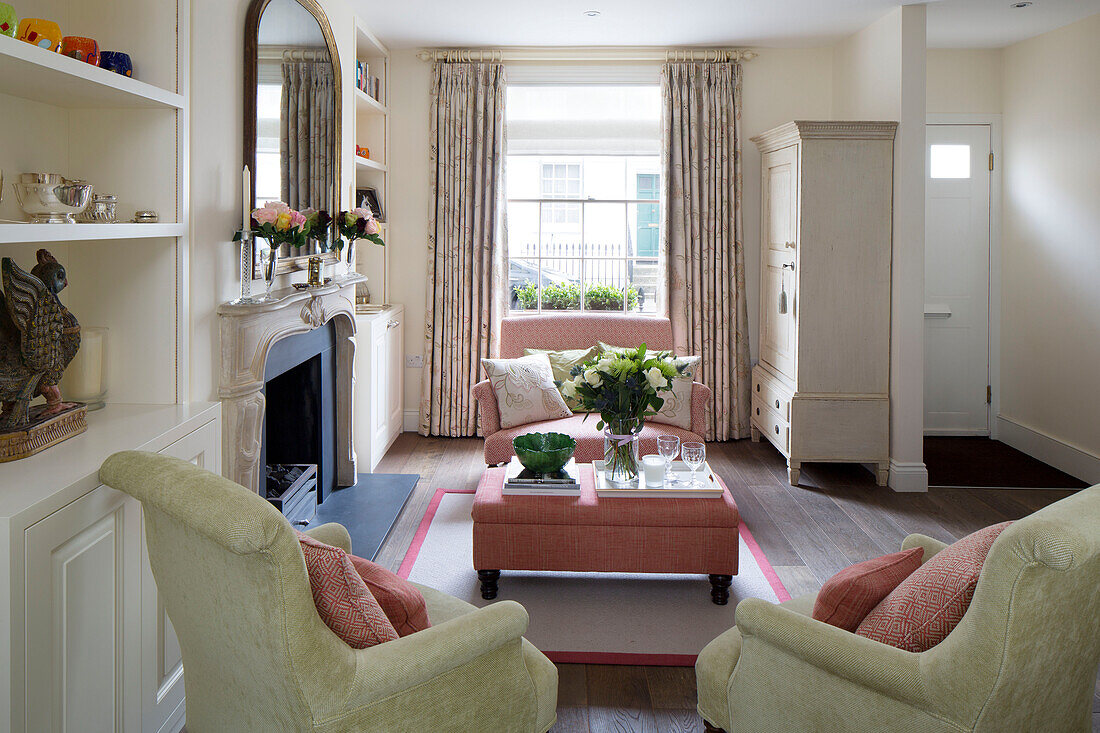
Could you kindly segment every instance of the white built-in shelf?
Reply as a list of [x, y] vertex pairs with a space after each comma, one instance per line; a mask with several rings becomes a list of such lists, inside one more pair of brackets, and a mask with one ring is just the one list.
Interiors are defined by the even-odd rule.
[[357, 33], [356, 42], [356, 56], [361, 59], [372, 57], [389, 57], [389, 51], [381, 41], [363, 25], [361, 20], [356, 18], [356, 29]]
[[357, 169], [366, 170], [373, 170], [382, 172], [386, 172], [388, 168], [385, 164], [377, 162], [377, 161], [356, 155], [356, 163]]
[[100, 68], [4, 35], [0, 35], [0, 93], [66, 108], [147, 108], [184, 109], [184, 97], [156, 86]]
[[187, 236], [187, 224], [169, 223], [65, 224], [15, 224], [0, 223], [0, 244], [11, 243], [22, 243], [82, 241], [178, 237]]
[[355, 88], [355, 97], [358, 111], [362, 113], [369, 114], [385, 115], [387, 112], [387, 107], [383, 104], [361, 90]]

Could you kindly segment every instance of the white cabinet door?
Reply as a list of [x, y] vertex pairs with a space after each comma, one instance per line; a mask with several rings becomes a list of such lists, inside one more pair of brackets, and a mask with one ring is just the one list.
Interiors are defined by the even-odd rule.
[[140, 616], [141, 606], [140, 565], [142, 544], [140, 503], [106, 486], [101, 486], [26, 529], [26, 650], [26, 730], [36, 733], [138, 731], [141, 726], [140, 676], [141, 652]]
[[765, 154], [762, 159], [762, 190], [763, 202], [762, 233], [768, 249], [780, 252], [793, 250], [797, 243], [798, 227], [798, 146], [794, 145]]
[[760, 359], [771, 366], [779, 373], [793, 380], [794, 376], [796, 329], [795, 325], [797, 302], [797, 280], [794, 269], [795, 263], [793, 254], [767, 249], [763, 251], [761, 312]]
[[387, 386], [390, 380], [388, 355], [389, 347], [389, 337], [388, 320], [380, 318], [372, 323], [372, 392], [371, 403], [372, 423], [370, 427], [372, 431], [372, 440], [371, 471], [381, 459], [388, 433], [387, 421], [388, 413]]
[[388, 377], [386, 389], [387, 419], [387, 438], [385, 443], [386, 449], [403, 429], [404, 356], [404, 336], [403, 321], [401, 315], [391, 319], [388, 329], [387, 345]]
[[[157, 590], [144, 541], [144, 522], [142, 524], [142, 729], [147, 733], [157, 733], [180, 730], [183, 722], [185, 693], [183, 673], [182, 654], [176, 635]], [[220, 474], [220, 443], [217, 422], [210, 422], [164, 449], [163, 454], [191, 462], [199, 467]]]

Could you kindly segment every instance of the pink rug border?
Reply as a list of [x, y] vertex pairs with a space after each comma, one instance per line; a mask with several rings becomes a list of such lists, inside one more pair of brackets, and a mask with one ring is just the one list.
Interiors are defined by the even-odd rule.
[[[593, 652], [555, 652], [543, 651], [545, 655], [555, 663], [601, 664], [659, 666], [694, 666], [697, 655], [615, 653]], [[416, 531], [398, 571], [400, 578], [408, 579], [444, 495], [449, 494], [474, 494], [475, 490], [437, 488]], [[792, 598], [744, 522], [739, 522], [739, 533], [780, 602], [788, 601]]]

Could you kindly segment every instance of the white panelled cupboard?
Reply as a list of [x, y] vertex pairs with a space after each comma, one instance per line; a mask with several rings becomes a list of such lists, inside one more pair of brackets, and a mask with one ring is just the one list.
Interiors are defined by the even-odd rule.
[[155, 733], [180, 730], [184, 722], [184, 685], [180, 647], [158, 595], [146, 553], [141, 505], [136, 500], [99, 483], [97, 471], [102, 460], [118, 450], [139, 449], [174, 456], [220, 473], [220, 406], [209, 402], [162, 406], [114, 404], [88, 415], [88, 431], [33, 457], [0, 466], [4, 489], [0, 496], [0, 536], [5, 552], [0, 568], [0, 706], [0, 730], [22, 733], [65, 731], [114, 731]]
[[794, 121], [752, 138], [761, 151], [761, 284], [759, 360], [752, 373], [752, 439], [764, 436], [787, 458], [790, 484], [797, 485], [802, 462], [855, 462], [875, 464], [878, 485], [886, 485], [889, 465], [889, 378], [893, 149], [896, 122]]
[[354, 431], [357, 460], [361, 471], [372, 472], [403, 429], [404, 369], [404, 308], [400, 305], [389, 305], [376, 310], [356, 312], [356, 337], [355, 372], [357, 383], [355, 392]]

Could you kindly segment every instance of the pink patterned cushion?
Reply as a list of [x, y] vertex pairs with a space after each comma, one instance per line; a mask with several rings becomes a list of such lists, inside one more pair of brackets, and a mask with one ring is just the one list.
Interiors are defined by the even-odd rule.
[[501, 358], [515, 358], [523, 355], [526, 348], [554, 350], [589, 348], [601, 340], [610, 343], [645, 344], [656, 349], [672, 350], [673, 346], [672, 328], [669, 319], [648, 316], [568, 314], [550, 315], [516, 316], [502, 319], [500, 353]]
[[[578, 442], [574, 456], [577, 462], [589, 462], [604, 459], [604, 437], [595, 427], [599, 419], [598, 415], [577, 414], [566, 418], [538, 422], [499, 430], [486, 436], [484, 450], [486, 463], [491, 465], [509, 461], [514, 454], [512, 439], [516, 436], [533, 432], [560, 432], [571, 436]], [[655, 454], [657, 437], [661, 435], [676, 435], [683, 441], [705, 441], [702, 436], [689, 430], [666, 424], [647, 423], [640, 434], [640, 451], [642, 455]]]
[[399, 635], [403, 637], [431, 627], [426, 607], [426, 602], [421, 592], [408, 581], [385, 568], [361, 557], [350, 555], [349, 559], [357, 572], [366, 584]]
[[347, 553], [341, 549], [320, 542], [298, 531], [298, 538], [304, 555], [314, 601], [321, 618], [329, 628], [352, 648], [361, 649], [398, 638], [398, 634], [363, 579], [356, 570]]
[[1011, 522], [1004, 522], [974, 532], [942, 550], [915, 571], [873, 609], [858, 626], [856, 634], [912, 652], [926, 651], [944, 639], [962, 619], [972, 599], [984, 561], [994, 541]]
[[854, 564], [837, 573], [824, 584], [816, 598], [812, 613], [813, 618], [849, 631], [853, 633], [867, 614], [905, 579], [920, 566], [924, 550], [918, 547]]

